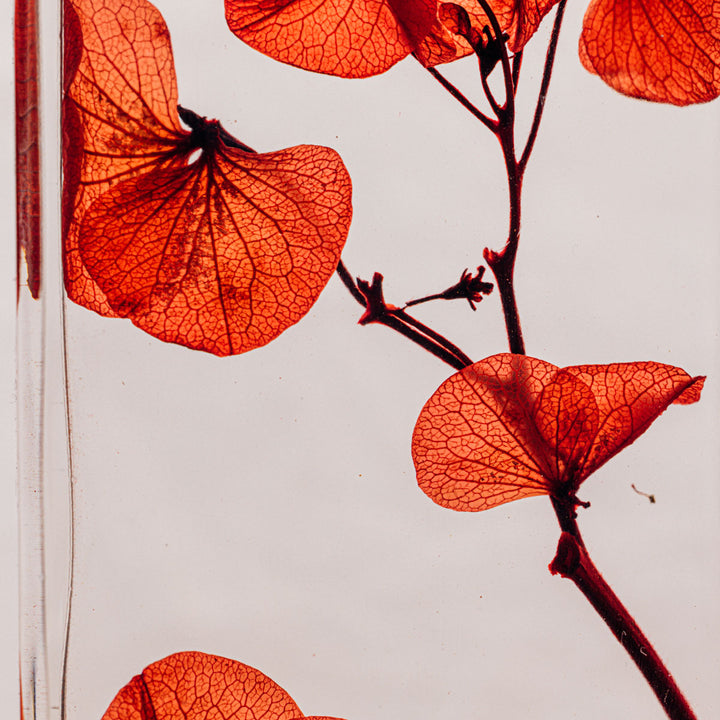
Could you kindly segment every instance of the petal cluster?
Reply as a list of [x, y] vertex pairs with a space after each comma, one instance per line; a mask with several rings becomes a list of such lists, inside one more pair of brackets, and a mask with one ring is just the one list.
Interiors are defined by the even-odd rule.
[[582, 482], [593, 472], [642, 434], [671, 403], [686, 404], [698, 401], [704, 378], [692, 377], [679, 368], [653, 362], [576, 366], [563, 368], [526, 356], [499, 354], [474, 364], [447, 379], [423, 407], [413, 433], [412, 450], [419, 486], [435, 503], [459, 511], [478, 511], [524, 497], [545, 494], [572, 498]]
[[307, 313], [335, 270], [348, 233], [351, 216], [351, 181], [337, 152], [320, 146], [304, 146], [258, 155], [225, 132], [219, 124], [183, 109], [183, 120], [194, 123], [191, 131], [181, 126], [173, 58], [168, 31], [160, 13], [147, 0], [65, 0], [65, 95], [63, 107], [63, 230], [66, 291], [72, 300], [103, 315], [126, 317], [143, 330], [163, 340], [221, 355], [239, 354], [269, 342]]
[[[224, 0], [229, 28], [250, 46], [278, 60], [312, 71], [347, 77], [365, 77], [383, 72], [412, 52], [426, 67], [449, 62], [473, 52], [467, 42], [443, 17], [443, 5], [458, 5], [467, 12], [478, 34], [490, 23], [478, 0], [456, 0], [451, 3], [434, 0], [280, 0], [258, 3], [252, 0]], [[591, 0], [584, 21], [579, 51], [583, 65], [620, 93], [653, 101], [682, 105], [708, 101], [720, 95], [720, 0]], [[511, 52], [520, 52], [558, 0], [487, 0], [507, 38], [507, 46]]]
[[222, 718], [226, 720], [246, 720], [251, 717], [266, 720], [339, 720], [331, 718], [304, 715], [286, 691], [258, 670], [233, 660], [197, 652], [181, 652], [151, 664], [119, 691], [103, 716], [103, 720], [205, 720], [209, 718]]

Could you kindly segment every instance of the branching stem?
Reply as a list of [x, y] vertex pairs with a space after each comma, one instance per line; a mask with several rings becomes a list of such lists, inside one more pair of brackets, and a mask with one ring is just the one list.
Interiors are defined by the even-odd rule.
[[458, 370], [472, 364], [472, 360], [454, 344], [446, 338], [411, 316], [404, 310], [385, 304], [382, 292], [382, 276], [376, 272], [372, 283], [355, 281], [342, 260], [338, 264], [336, 271], [343, 283], [354, 298], [366, 310], [360, 322], [364, 324], [371, 322], [384, 325], [403, 335], [424, 349]]
[[535, 113], [524, 151], [519, 162], [520, 173], [523, 173], [533, 149], [542, 117], [546, 98], [552, 73], [560, 31], [564, 15], [566, 0], [561, 0], [558, 5], [546, 57]]
[[434, 67], [426, 67], [425, 69], [466, 109], [494, 133], [496, 133], [498, 124], [497, 121], [487, 116], [481, 111], [453, 84], [446, 78]]

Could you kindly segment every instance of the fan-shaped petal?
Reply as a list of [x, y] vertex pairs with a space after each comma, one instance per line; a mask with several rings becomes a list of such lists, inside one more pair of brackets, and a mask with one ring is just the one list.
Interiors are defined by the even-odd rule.
[[704, 378], [690, 376], [679, 368], [652, 362], [578, 366], [561, 369], [542, 361], [524, 356], [503, 354], [488, 358], [458, 372], [442, 384], [422, 409], [413, 434], [412, 450], [419, 485], [436, 503], [456, 510], [477, 511], [523, 497], [545, 493], [572, 499], [579, 486], [589, 475], [634, 440], [672, 403], [686, 404], [698, 401]]
[[462, 370], [445, 381], [423, 407], [413, 432], [412, 451], [419, 485], [436, 503], [455, 510], [478, 511], [520, 498], [550, 492], [554, 463], [548, 445], [539, 432], [533, 417], [533, 409], [558, 368], [548, 363], [527, 357], [502, 354], [488, 358]]
[[222, 355], [238, 354], [265, 344], [307, 314], [337, 266], [350, 223], [350, 180], [338, 155], [331, 148], [300, 146], [274, 153], [258, 155], [226, 147], [212, 159], [181, 168], [159, 168], [108, 190], [89, 210], [80, 237], [83, 262], [105, 293], [112, 308], [147, 332], [163, 340]]
[[586, 69], [597, 74], [611, 87], [624, 94], [653, 101], [681, 105], [706, 102], [720, 95], [720, 2], [716, 0], [592, 0], [585, 16], [580, 41], [580, 58]]
[[136, 175], [170, 158], [177, 145], [188, 133], [180, 125], [177, 113], [177, 90], [171, 46], [166, 24], [155, 7], [144, 0], [65, 0], [63, 136], [63, 219], [65, 286], [71, 300], [104, 315], [115, 316], [102, 292], [83, 266], [78, 247], [79, 225], [87, 208], [114, 183]]
[[278, 685], [258, 670], [233, 660], [197, 652], [185, 652], [175, 654], [152, 664], [131, 680], [116, 696], [103, 716], [103, 720], [205, 720], [211, 718], [222, 718], [226, 720], [246, 720], [251, 717], [260, 720], [291, 720], [304, 717], [290, 696]]

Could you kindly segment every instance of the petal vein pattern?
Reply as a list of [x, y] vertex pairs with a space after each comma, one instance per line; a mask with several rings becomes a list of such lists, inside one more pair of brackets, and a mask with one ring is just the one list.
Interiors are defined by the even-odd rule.
[[[300, 720], [306, 718], [286, 691], [258, 670], [233, 660], [197, 652], [181, 652], [151, 664], [119, 691], [103, 716], [103, 720], [205, 720], [211, 718], [222, 718], [226, 720]], [[305, 720], [339, 720], [335, 718], [314, 716]]]
[[436, 3], [432, 0], [262, 0], [225, 0], [226, 20], [231, 31], [250, 46], [275, 59], [311, 71], [345, 77], [366, 77], [384, 72], [416, 49], [435, 21]]
[[[163, 340], [221, 355], [237, 354], [266, 344], [306, 314], [335, 270], [348, 232], [352, 212], [350, 179], [339, 155], [329, 148], [305, 145], [262, 155], [241, 148], [218, 124], [181, 109], [191, 131], [183, 129], [178, 116], [177, 93], [169, 37], [161, 16], [146, 0], [69, 0], [66, 33], [66, 92], [64, 112], [64, 219], [66, 288], [71, 299], [101, 314], [128, 317], [135, 325]], [[195, 149], [202, 152], [190, 163]]]
[[538, 359], [501, 353], [459, 371], [442, 384], [422, 409], [413, 434], [412, 452], [420, 488], [441, 506], [462, 511], [478, 511], [520, 498], [540, 494], [567, 495], [572, 499], [580, 484], [599, 467], [634, 440], [672, 403], [685, 404], [698, 401], [704, 378], [693, 378], [678, 368], [651, 362], [559, 368]]
[[580, 59], [587, 70], [598, 75], [614, 89], [629, 96], [681, 106], [709, 101], [720, 95], [720, 0], [592, 0], [585, 16], [579, 46]]

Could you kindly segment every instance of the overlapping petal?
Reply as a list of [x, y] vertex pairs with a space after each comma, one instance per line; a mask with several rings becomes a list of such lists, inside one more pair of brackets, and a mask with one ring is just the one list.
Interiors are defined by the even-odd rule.
[[334, 271], [348, 232], [351, 215], [351, 181], [339, 155], [327, 147], [304, 146], [258, 155], [226, 133], [216, 121], [209, 121], [183, 109], [183, 118], [193, 130], [184, 130], [178, 117], [177, 91], [169, 37], [162, 16], [145, 0], [66, 0], [66, 94], [64, 106], [64, 199], [65, 285], [71, 299], [102, 314], [123, 316], [158, 338], [221, 355], [239, 354], [269, 342], [308, 312]]
[[420, 488], [438, 504], [455, 510], [480, 511], [519, 498], [542, 494], [573, 496], [578, 487], [588, 476], [634, 440], [672, 403], [685, 404], [698, 401], [704, 378], [693, 378], [679, 368], [652, 362], [577, 366], [562, 369], [541, 360], [519, 355], [501, 354], [485, 359], [453, 375], [440, 386], [421, 411], [413, 434], [412, 451]]
[[592, 0], [585, 16], [579, 47], [581, 61], [589, 71], [597, 74], [611, 87], [624, 94], [653, 101], [681, 105], [705, 102], [720, 96], [720, 2], [716, 0]]
[[227, 720], [302, 720], [338, 720], [332, 718], [304, 716], [287, 692], [260, 671], [236, 661], [198, 652], [182, 652], [153, 663], [121, 689], [103, 716], [103, 720], [207, 720], [212, 717]]
[[72, 300], [101, 314], [111, 316], [117, 315], [82, 262], [78, 243], [81, 220], [87, 208], [113, 184], [143, 172], [159, 163], [166, 164], [172, 161], [174, 149], [190, 134], [180, 126], [177, 111], [178, 95], [169, 35], [161, 15], [150, 3], [136, 0], [125, 3], [114, 0], [65, 0], [64, 19], [65, 64], [64, 69], [65, 98], [63, 105], [63, 207], [65, 288]]
[[307, 70], [350, 78], [365, 77], [382, 73], [414, 51], [430, 30], [436, 19], [436, 0], [261, 0], [225, 0], [226, 18], [231, 31], [250, 46], [275, 59]]

